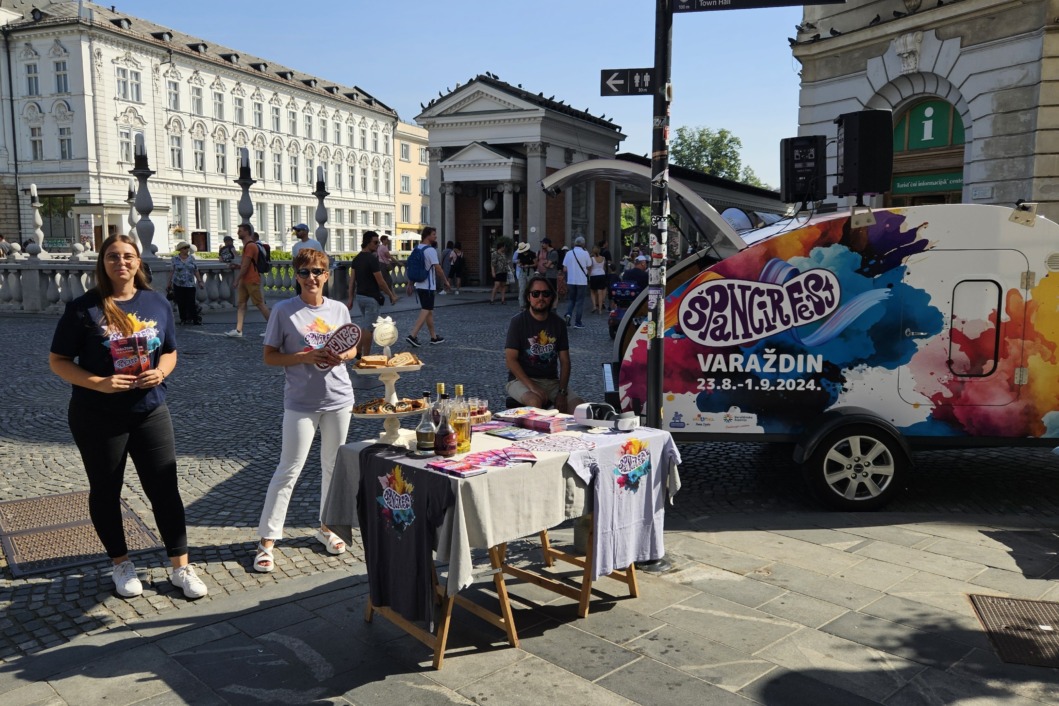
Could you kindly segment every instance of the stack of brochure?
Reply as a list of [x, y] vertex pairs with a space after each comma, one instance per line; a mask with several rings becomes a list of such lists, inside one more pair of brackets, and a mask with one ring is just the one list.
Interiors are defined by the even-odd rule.
[[437, 459], [427, 463], [427, 467], [458, 477], [469, 477], [487, 472], [491, 468], [506, 468], [522, 463], [536, 461], [535, 454], [531, 451], [515, 447], [509, 447], [502, 449], [490, 450], [470, 453], [461, 459]]

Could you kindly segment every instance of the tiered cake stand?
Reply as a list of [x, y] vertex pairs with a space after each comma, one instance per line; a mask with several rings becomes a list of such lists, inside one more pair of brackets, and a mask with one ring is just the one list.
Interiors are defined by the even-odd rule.
[[[384, 393], [383, 398], [386, 403], [396, 404], [398, 398], [395, 387], [396, 382], [400, 377], [400, 373], [419, 371], [424, 366], [420, 363], [416, 365], [372, 368], [363, 368], [354, 366], [353, 370], [360, 375], [377, 376], [384, 385]], [[384, 419], [383, 434], [378, 438], [381, 443], [394, 444], [398, 441], [400, 428], [400, 418], [423, 413], [421, 409], [404, 412], [380, 413], [371, 414], [365, 413], [353, 413], [354, 418], [367, 419]], [[388, 359], [390, 355], [389, 347], [385, 347], [384, 352]]]

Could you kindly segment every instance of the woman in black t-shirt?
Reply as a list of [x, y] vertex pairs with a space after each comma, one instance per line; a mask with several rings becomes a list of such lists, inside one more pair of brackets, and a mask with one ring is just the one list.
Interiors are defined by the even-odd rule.
[[177, 364], [174, 321], [168, 300], [149, 288], [135, 242], [126, 235], [113, 235], [103, 242], [96, 266], [96, 287], [68, 304], [54, 334], [49, 360], [51, 370], [73, 386], [67, 421], [82, 457], [89, 483], [89, 508], [94, 528], [114, 565], [113, 578], [117, 592], [124, 597], [139, 596], [143, 588], [128, 554], [120, 502], [127, 456], [131, 456], [150, 504], [172, 567], [169, 580], [189, 598], [203, 597], [208, 590], [189, 563], [185, 513], [177, 482], [175, 444], [171, 418], [165, 402], [166, 380]]

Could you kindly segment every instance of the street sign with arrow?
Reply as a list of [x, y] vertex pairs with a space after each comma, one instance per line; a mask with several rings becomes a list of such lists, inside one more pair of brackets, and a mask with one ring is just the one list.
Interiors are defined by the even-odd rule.
[[601, 71], [601, 96], [652, 95], [656, 88], [655, 73], [653, 68], [640, 68], [636, 69], [606, 69]]

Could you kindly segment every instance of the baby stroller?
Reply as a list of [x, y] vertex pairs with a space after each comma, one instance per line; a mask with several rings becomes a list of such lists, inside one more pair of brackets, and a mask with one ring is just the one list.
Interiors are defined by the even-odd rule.
[[[635, 282], [616, 281], [610, 284], [609, 291], [611, 301], [615, 304], [615, 308], [610, 313], [608, 319], [608, 328], [610, 336], [614, 340], [619, 325], [626, 312], [643, 288]], [[643, 317], [636, 317], [632, 323], [637, 326]]]

